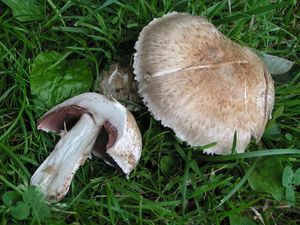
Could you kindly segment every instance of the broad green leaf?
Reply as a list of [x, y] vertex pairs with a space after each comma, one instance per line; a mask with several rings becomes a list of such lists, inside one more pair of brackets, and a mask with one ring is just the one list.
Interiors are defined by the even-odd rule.
[[288, 185], [286, 188], [286, 193], [285, 197], [286, 195], [286, 200], [288, 201], [290, 205], [294, 206], [295, 204], [295, 194], [294, 189], [292, 185]]
[[229, 216], [230, 224], [231, 225], [256, 225], [256, 223], [248, 218], [246, 217], [244, 217], [236, 215], [231, 215]]
[[248, 178], [248, 181], [251, 188], [256, 191], [270, 193], [277, 200], [281, 200], [283, 196], [284, 191], [284, 187], [282, 185], [282, 179], [283, 167], [280, 158], [276, 157], [267, 157], [262, 160], [258, 161], [258, 162], [254, 170]]
[[39, 106], [49, 108], [75, 95], [88, 91], [91, 87], [93, 79], [91, 70], [86, 60], [69, 60], [65, 59], [65, 56], [61, 54], [54, 51], [49, 52], [44, 52], [39, 54], [34, 60], [32, 66], [32, 70], [30, 78], [31, 93], [35, 99], [35, 104]]
[[36, 217], [37, 217], [42, 221], [50, 217], [51, 215], [51, 211], [49, 206], [44, 202], [44, 198], [42, 194], [37, 187], [33, 186], [29, 186], [25, 192], [23, 194], [23, 201], [29, 205], [32, 209], [32, 214]]
[[283, 172], [282, 179], [282, 183], [284, 187], [289, 187], [287, 186], [292, 185], [293, 181], [293, 175], [294, 177], [292, 169], [290, 166], [286, 166]]
[[2, 197], [2, 199], [4, 203], [4, 204], [9, 205], [13, 205], [14, 202], [19, 198], [19, 194], [17, 192], [13, 191], [7, 191], [9, 192], [5, 192]]
[[44, 200], [42, 193], [36, 188], [38, 187], [33, 186], [29, 186], [25, 192], [23, 194], [23, 201], [25, 202], [32, 207], [38, 204]]
[[298, 169], [297, 169], [294, 175], [294, 177], [293, 184], [297, 186], [300, 185], [300, 168]]
[[18, 201], [20, 202], [17, 202], [16, 206], [13, 207], [11, 211], [11, 214], [15, 219], [22, 220], [26, 219], [29, 215], [30, 213], [30, 206], [26, 203], [22, 201]]
[[13, 16], [18, 20], [22, 22], [32, 21], [37, 20], [41, 20], [45, 17], [44, 14], [44, 9], [45, 5], [43, 0], [0, 0], [3, 2], [8, 6], [11, 8]]
[[50, 218], [51, 214], [51, 212], [50, 207], [43, 202], [41, 202], [37, 204], [32, 207], [34, 212], [35, 212], [37, 217], [38, 217], [40, 221], [44, 221], [46, 219]]
[[266, 126], [265, 133], [263, 134], [268, 135], [276, 136], [281, 135], [281, 129], [278, 125], [275, 120], [271, 119], [273, 120], [269, 120]]
[[292, 67], [294, 63], [295, 62], [290, 61], [280, 57], [271, 55], [261, 52], [259, 52], [259, 55], [261, 58], [266, 64], [270, 72], [270, 73], [274, 75], [283, 74], [289, 71]]

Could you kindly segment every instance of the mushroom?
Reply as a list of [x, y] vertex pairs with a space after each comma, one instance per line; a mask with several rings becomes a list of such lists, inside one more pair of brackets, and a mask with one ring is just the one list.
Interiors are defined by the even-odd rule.
[[243, 47], [232, 41], [220, 32], [214, 25], [203, 18], [183, 13], [173, 12], [152, 21], [141, 32], [135, 46], [136, 52], [134, 56], [134, 68], [135, 78], [138, 82], [138, 90], [148, 108], [156, 119], [161, 121], [162, 125], [166, 126], [172, 129], [180, 139], [192, 146], [199, 146], [216, 142], [216, 145], [204, 150], [204, 152], [214, 154], [231, 154], [233, 142], [236, 132], [236, 149], [238, 153], [244, 152], [252, 136], [258, 142], [262, 137], [267, 120], [271, 117], [271, 113], [274, 103], [274, 83], [266, 66], [254, 52], [247, 47]]
[[60, 133], [61, 138], [55, 147], [53, 151], [35, 172], [31, 179], [31, 185], [39, 186], [43, 194], [50, 200], [57, 201], [62, 199], [68, 191], [72, 179], [79, 166], [83, 164], [87, 158], [91, 157], [91, 153], [98, 157], [103, 158], [105, 162], [122, 170], [128, 178], [131, 171], [136, 167], [141, 155], [141, 135], [135, 120], [131, 113], [123, 106], [114, 99], [111, 100], [102, 95], [95, 93], [84, 93], [65, 101], [49, 110], [38, 122], [38, 129], [48, 132], [50, 131]]
[[125, 104], [127, 108], [131, 111], [137, 111], [138, 109], [135, 103], [141, 102], [141, 100], [137, 92], [137, 84], [133, 77], [133, 70], [132, 66], [128, 65], [127, 66], [123, 66], [117, 63], [112, 63], [107, 70], [102, 70], [102, 79], [100, 83], [101, 91], [105, 96], [111, 96]]

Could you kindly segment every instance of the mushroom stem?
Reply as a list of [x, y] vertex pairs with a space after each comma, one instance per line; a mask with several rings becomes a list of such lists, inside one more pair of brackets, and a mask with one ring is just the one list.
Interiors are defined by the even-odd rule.
[[31, 179], [31, 185], [35, 185], [39, 187], [47, 199], [57, 201], [64, 197], [68, 190], [73, 177], [79, 166], [83, 164], [88, 157], [91, 157], [91, 152], [98, 133], [101, 126], [97, 125], [92, 117], [88, 114], [84, 113], [70, 131], [64, 134], [53, 151], [35, 172]]

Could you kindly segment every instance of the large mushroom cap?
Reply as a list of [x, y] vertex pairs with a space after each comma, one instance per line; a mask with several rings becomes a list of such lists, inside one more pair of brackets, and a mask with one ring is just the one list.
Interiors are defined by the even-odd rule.
[[139, 92], [148, 108], [157, 120], [161, 120], [162, 125], [172, 128], [179, 138], [193, 146], [197, 146], [217, 142], [215, 146], [205, 150], [207, 153], [230, 154], [235, 132], [237, 133], [237, 139], [236, 148], [237, 152], [243, 152], [247, 146], [252, 136], [258, 141], [262, 135], [267, 121], [270, 116], [274, 102], [274, 86], [271, 76], [263, 62], [249, 48], [241, 46], [227, 38], [212, 24], [200, 17], [182, 13], [173, 12], [153, 21], [143, 29], [135, 45], [136, 53], [134, 57], [134, 71], [139, 87]]

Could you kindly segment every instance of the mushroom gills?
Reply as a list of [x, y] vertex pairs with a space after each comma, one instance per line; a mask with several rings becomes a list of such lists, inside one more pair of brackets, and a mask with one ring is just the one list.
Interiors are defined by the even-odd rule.
[[92, 154], [103, 159], [107, 164], [116, 168], [123, 172], [123, 171], [111, 156], [107, 153], [107, 149], [111, 147], [115, 142], [118, 134], [116, 128], [115, 128], [107, 121], [105, 121], [102, 128], [97, 137], [95, 143], [93, 147]]
[[[52, 131], [58, 133], [62, 136], [67, 132], [72, 129], [83, 113], [86, 113], [92, 116], [85, 108], [74, 105], [69, 105], [61, 107], [56, 110], [51, 112], [44, 117], [39, 121], [38, 129], [46, 131]], [[92, 154], [103, 159], [106, 163], [118, 169], [122, 170], [119, 166], [109, 154], [105, 151], [112, 146], [115, 142], [118, 136], [117, 129], [107, 121], [104, 121], [92, 149]]]
[[31, 184], [39, 187], [46, 197], [50, 200], [59, 200], [64, 197], [68, 190], [73, 177], [79, 166], [83, 164], [88, 157], [91, 157], [91, 151], [93, 147], [100, 128], [89, 114], [84, 113], [70, 131], [66, 133], [63, 136], [56, 145], [53, 151], [35, 172], [31, 179]]

